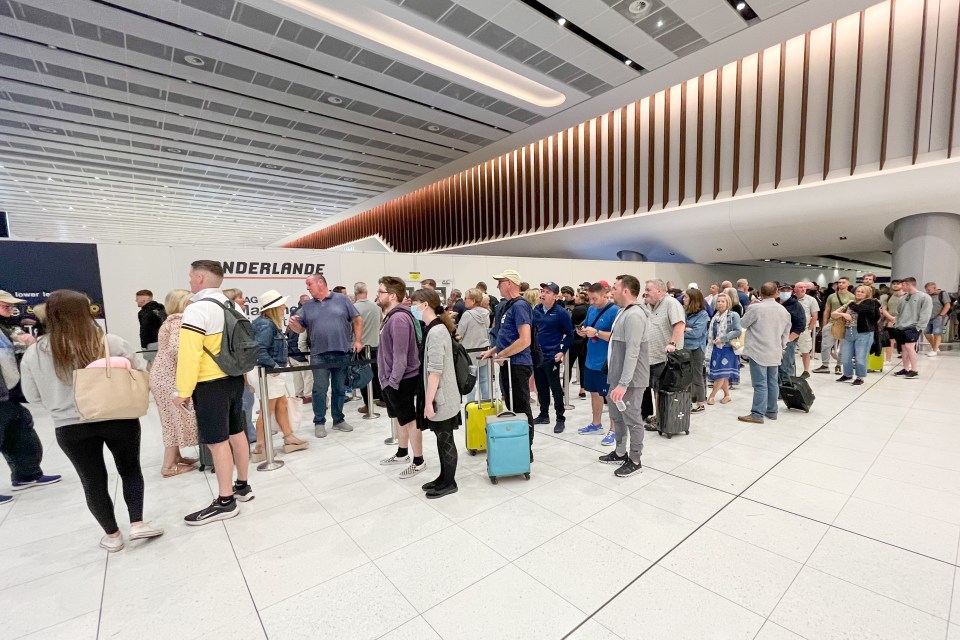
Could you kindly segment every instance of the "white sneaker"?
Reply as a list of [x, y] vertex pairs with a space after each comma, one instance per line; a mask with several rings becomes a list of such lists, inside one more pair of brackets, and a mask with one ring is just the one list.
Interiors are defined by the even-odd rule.
[[164, 534], [164, 530], [148, 522], [143, 522], [131, 526], [130, 535], [130, 540], [144, 539], [158, 537]]
[[405, 464], [410, 462], [410, 456], [399, 457], [395, 454], [391, 456], [380, 461], [379, 464], [384, 466], [391, 465], [401, 464]]
[[930, 351], [926, 354], [928, 358], [929, 357], [935, 357], [939, 354], [939, 350], [935, 351]]
[[114, 553], [123, 549], [125, 545], [122, 535], [119, 535], [115, 537], [104, 535], [101, 539], [99, 545], [102, 548], [106, 550], [110, 553]]
[[422, 471], [426, 468], [425, 462], [419, 465], [412, 463], [398, 475], [402, 479], [406, 479], [411, 478], [416, 475]]

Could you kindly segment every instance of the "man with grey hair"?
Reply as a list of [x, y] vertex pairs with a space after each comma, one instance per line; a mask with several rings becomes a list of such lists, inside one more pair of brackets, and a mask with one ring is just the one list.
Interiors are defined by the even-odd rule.
[[739, 301], [742, 308], [745, 313], [750, 303], [749, 288], [749, 283], [746, 278], [742, 278], [737, 281], [736, 289]]
[[461, 317], [466, 311], [466, 307], [462, 292], [458, 289], [452, 289], [447, 302], [448, 310], [450, 311], [458, 326]]
[[327, 393], [332, 381], [331, 410], [333, 429], [345, 432], [354, 430], [345, 421], [343, 410], [345, 399], [346, 367], [350, 358], [350, 353], [362, 351], [362, 338], [363, 320], [355, 307], [345, 295], [331, 291], [323, 274], [312, 274], [306, 278], [306, 288], [313, 298], [304, 303], [299, 312], [289, 320], [289, 327], [299, 334], [307, 333], [312, 364], [329, 366], [315, 370], [312, 398], [314, 413], [315, 437], [320, 438], [326, 437]]
[[686, 315], [682, 304], [672, 296], [668, 295], [666, 284], [660, 279], [646, 280], [643, 296], [649, 316], [647, 339], [649, 343], [649, 385], [643, 396], [642, 413], [647, 424], [646, 429], [650, 431], [656, 431], [658, 417], [654, 417], [654, 401], [653, 392], [658, 391], [660, 378], [665, 367], [668, 354], [682, 347], [686, 322]]
[[810, 283], [800, 282], [795, 285], [794, 293], [798, 301], [804, 309], [806, 324], [804, 331], [798, 338], [798, 347], [801, 355], [803, 366], [803, 372], [800, 377], [806, 379], [810, 377], [810, 365], [814, 348], [814, 333], [819, 322], [819, 315], [820, 307], [818, 301], [812, 296], [806, 294], [807, 290], [813, 287]]
[[776, 420], [778, 416], [779, 369], [783, 359], [783, 353], [791, 331], [791, 314], [777, 302], [778, 287], [776, 282], [765, 282], [760, 291], [762, 298], [761, 302], [751, 306], [742, 319], [741, 326], [748, 331], [748, 338], [745, 343], [744, 354], [749, 360], [751, 379], [754, 392], [751, 413], [737, 417], [739, 421], [755, 424], [763, 424], [765, 419]]
[[[368, 299], [369, 294], [367, 285], [363, 282], [356, 282], [354, 286], [354, 294], [356, 299], [354, 305], [363, 321], [361, 341], [365, 350], [369, 347], [369, 356], [372, 360], [371, 366], [373, 373], [373, 398], [375, 402], [381, 402], [381, 389], [378, 376], [377, 360], [382, 314], [380, 307]], [[365, 386], [360, 389], [363, 399], [363, 406], [358, 409], [360, 414], [367, 414], [369, 405], [368, 388]]]

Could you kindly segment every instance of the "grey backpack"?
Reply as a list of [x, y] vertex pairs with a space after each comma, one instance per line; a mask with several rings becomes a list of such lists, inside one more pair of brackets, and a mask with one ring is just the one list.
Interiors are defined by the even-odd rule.
[[210, 301], [221, 307], [224, 312], [224, 323], [220, 353], [215, 355], [204, 346], [204, 350], [224, 373], [231, 377], [243, 375], [256, 367], [258, 362], [259, 350], [251, 323], [247, 317], [235, 309], [232, 304], [228, 306], [213, 298], [205, 298], [200, 301]]

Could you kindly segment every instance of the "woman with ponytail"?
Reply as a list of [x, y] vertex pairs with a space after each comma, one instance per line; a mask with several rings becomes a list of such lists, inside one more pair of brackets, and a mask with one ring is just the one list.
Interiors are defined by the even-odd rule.
[[457, 383], [453, 359], [453, 336], [456, 326], [451, 314], [443, 309], [439, 296], [434, 290], [420, 289], [412, 295], [412, 306], [420, 311], [427, 329], [420, 356], [422, 371], [423, 392], [418, 396], [418, 428], [422, 430], [430, 429], [436, 433], [441, 474], [434, 480], [421, 486], [429, 500], [458, 492], [455, 476], [459, 456], [452, 432], [461, 424], [460, 413], [461, 397]]

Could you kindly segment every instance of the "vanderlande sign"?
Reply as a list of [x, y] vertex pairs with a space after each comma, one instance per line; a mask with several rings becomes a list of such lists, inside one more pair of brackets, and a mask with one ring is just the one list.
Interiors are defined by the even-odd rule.
[[222, 260], [225, 276], [288, 276], [295, 275], [306, 276], [314, 274], [324, 274], [325, 263], [281, 262]]

